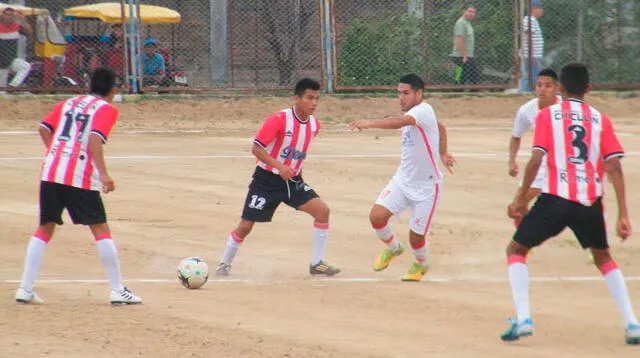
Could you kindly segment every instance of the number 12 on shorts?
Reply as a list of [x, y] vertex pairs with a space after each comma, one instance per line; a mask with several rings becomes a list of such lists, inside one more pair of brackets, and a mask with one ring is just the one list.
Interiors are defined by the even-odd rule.
[[262, 197], [260, 197], [256, 195], [251, 195], [251, 200], [248, 206], [250, 208], [259, 210], [263, 210], [264, 206], [266, 203], [266, 199]]

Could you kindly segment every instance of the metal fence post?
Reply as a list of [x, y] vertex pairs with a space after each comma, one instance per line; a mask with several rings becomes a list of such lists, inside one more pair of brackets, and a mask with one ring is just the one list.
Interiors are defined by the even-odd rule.
[[334, 56], [332, 54], [334, 50], [334, 40], [331, 17], [332, 19], [332, 11], [331, 0], [321, 0], [322, 12], [321, 30], [323, 35], [323, 44], [322, 49], [323, 53], [322, 55], [324, 67], [324, 74], [325, 90], [329, 93], [333, 93], [335, 89], [333, 78], [334, 78], [333, 67]]
[[134, 94], [139, 92], [138, 81], [138, 74], [137, 61], [138, 57], [136, 53], [137, 46], [136, 45], [136, 28], [134, 20], [134, 7], [133, 0], [128, 0], [129, 20], [128, 27], [129, 25], [129, 49], [131, 56], [130, 55], [131, 77], [131, 89]]
[[228, 18], [229, 14], [228, 7], [228, 0], [210, 0], [210, 15], [211, 21], [210, 36], [211, 46], [210, 50], [211, 54], [211, 62], [212, 80], [214, 84], [227, 84], [229, 80], [229, 69]]

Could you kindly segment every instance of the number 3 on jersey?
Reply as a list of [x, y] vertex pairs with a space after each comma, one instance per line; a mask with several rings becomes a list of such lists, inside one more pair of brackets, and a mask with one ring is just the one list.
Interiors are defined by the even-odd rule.
[[587, 145], [584, 141], [586, 134], [585, 128], [580, 125], [571, 125], [566, 129], [571, 133], [573, 133], [574, 137], [573, 141], [571, 143], [576, 151], [576, 155], [568, 158], [569, 162], [573, 164], [583, 164], [587, 162], [588, 158], [588, 153], [589, 149]]
[[75, 123], [79, 123], [80, 125], [77, 132], [76, 139], [81, 140], [88, 124], [89, 120], [89, 115], [80, 113], [74, 115], [74, 111], [69, 111], [64, 114], [64, 125], [60, 134], [58, 138], [61, 141], [67, 141], [71, 140], [71, 126]]

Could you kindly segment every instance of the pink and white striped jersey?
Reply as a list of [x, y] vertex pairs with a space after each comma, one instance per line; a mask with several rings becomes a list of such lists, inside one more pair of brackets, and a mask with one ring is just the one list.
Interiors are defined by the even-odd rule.
[[41, 180], [75, 187], [87, 190], [100, 190], [102, 186], [99, 178], [100, 174], [95, 166], [92, 156], [89, 150], [89, 139], [92, 134], [99, 136], [105, 143], [118, 117], [118, 110], [106, 101], [91, 95], [87, 95], [72, 98], [57, 104], [40, 125], [50, 131], [53, 136], [42, 166]]
[[[318, 134], [320, 127], [320, 123], [312, 114], [306, 121], [302, 121], [295, 112], [294, 108], [290, 108], [281, 111], [267, 118], [257, 133], [254, 142], [265, 149], [269, 153], [271, 157], [293, 169], [294, 176], [300, 173], [303, 163], [306, 158], [309, 147], [312, 140]], [[268, 171], [272, 171], [274, 168], [258, 160], [257, 165]]]
[[533, 149], [547, 152], [546, 163], [548, 170], [548, 180], [543, 192], [588, 206], [593, 205], [597, 199], [603, 195], [604, 161], [624, 155], [624, 150], [614, 131], [612, 121], [596, 109], [579, 100], [570, 99], [542, 110], [537, 116], [534, 138]]

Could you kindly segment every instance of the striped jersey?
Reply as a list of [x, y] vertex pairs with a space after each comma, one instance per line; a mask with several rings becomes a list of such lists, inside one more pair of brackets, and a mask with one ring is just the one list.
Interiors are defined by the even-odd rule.
[[[312, 140], [317, 134], [320, 128], [320, 122], [312, 115], [304, 122], [295, 112], [295, 108], [290, 108], [281, 111], [267, 118], [257, 133], [254, 139], [254, 143], [265, 149], [270, 155], [270, 156], [293, 170], [294, 176], [300, 173], [303, 163], [306, 158], [309, 147]], [[273, 171], [274, 168], [258, 160], [257, 165], [268, 171]]]
[[603, 195], [604, 161], [624, 155], [624, 150], [614, 131], [612, 121], [596, 109], [579, 100], [570, 99], [544, 109], [537, 116], [534, 138], [533, 149], [545, 151], [547, 160], [548, 180], [543, 192], [588, 206], [593, 205], [597, 199]]
[[21, 26], [17, 23], [13, 23], [9, 25], [5, 24], [4, 22], [0, 21], [0, 68], [9, 68], [13, 60], [17, 57], [18, 52], [18, 45], [20, 37]]
[[543, 58], [544, 52], [544, 40], [540, 26], [538, 21], [536, 17], [530, 16], [525, 16], [523, 20], [523, 54], [526, 59], [529, 55], [529, 22], [531, 22], [532, 53], [534, 58]]
[[438, 167], [437, 163], [439, 159], [439, 134], [438, 123], [432, 107], [426, 103], [422, 103], [408, 110], [405, 115], [415, 118], [416, 125], [402, 127], [402, 147], [400, 164], [393, 179], [404, 188], [406, 193], [411, 200], [423, 200], [431, 194], [429, 183], [439, 183], [443, 176]]
[[75, 187], [87, 190], [100, 190], [102, 185], [99, 179], [100, 174], [95, 166], [89, 147], [89, 139], [92, 134], [96, 135], [105, 143], [118, 117], [118, 111], [115, 107], [98, 97], [90, 95], [86, 95], [72, 98], [57, 104], [40, 125], [51, 132], [53, 136], [42, 166], [41, 180]]

